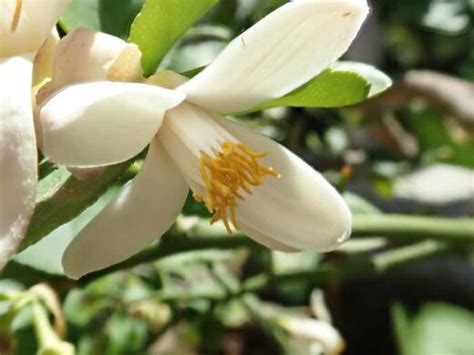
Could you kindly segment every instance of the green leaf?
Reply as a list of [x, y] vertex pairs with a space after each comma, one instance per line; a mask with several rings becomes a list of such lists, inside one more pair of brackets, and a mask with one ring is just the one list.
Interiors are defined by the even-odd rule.
[[106, 339], [106, 349], [105, 354], [138, 354], [144, 347], [148, 339], [148, 332], [146, 324], [144, 321], [135, 317], [120, 313], [114, 313], [108, 320], [104, 328], [104, 335]]
[[97, 31], [101, 31], [125, 39], [128, 37], [130, 25], [142, 6], [144, 0], [123, 0], [119, 1], [113, 0], [74, 0], [68, 8], [66, 12], [63, 16], [61, 22], [63, 29], [67, 32], [79, 27], [85, 27]]
[[74, 218], [91, 205], [111, 186], [123, 175], [129, 166], [131, 162], [125, 162], [108, 168], [98, 175], [90, 177], [84, 180], [79, 180], [74, 177], [64, 168], [59, 168], [39, 182], [37, 196], [35, 211], [25, 238], [22, 243], [20, 249], [20, 251], [37, 242], [63, 224]]
[[97, 216], [116, 195], [121, 189], [117, 186], [113, 186], [106, 192], [92, 205], [86, 209], [78, 216], [57, 228], [39, 241], [30, 247], [16, 255], [14, 259], [17, 263], [51, 274], [64, 275], [61, 259], [67, 246], [70, 242], [93, 218]]
[[337, 62], [307, 83], [286, 95], [280, 98], [265, 103], [250, 111], [256, 111], [269, 108], [285, 106], [298, 107], [321, 107], [325, 108], [340, 107], [356, 104], [374, 96], [379, 94], [391, 86], [392, 82], [386, 75], [372, 66], [360, 63], [348, 62]]
[[335, 63], [330, 67], [337, 71], [346, 71], [356, 73], [363, 77], [367, 82], [370, 86], [370, 89], [367, 98], [371, 98], [375, 96], [380, 94], [392, 86], [392, 80], [384, 73], [373, 66], [367, 64], [355, 62], [347, 61], [340, 61]]
[[456, 355], [471, 354], [474, 347], [474, 313], [462, 308], [448, 304], [438, 303], [428, 303], [423, 306], [416, 316], [411, 316], [404, 307], [398, 304], [391, 308], [401, 355], [436, 354], [451, 354]]
[[214, 5], [219, 1], [217, 0], [147, 0], [142, 9], [132, 24], [129, 40], [138, 45], [142, 52], [142, 65], [145, 75], [149, 75], [155, 72], [162, 59], [180, 37], [205, 13]]
[[474, 139], [468, 139], [465, 141], [455, 141], [453, 132], [450, 133], [449, 126], [443, 116], [430, 108], [416, 111], [414, 109], [410, 114], [409, 124], [418, 140], [423, 161], [428, 162], [443, 162], [473, 168], [474, 164], [472, 157], [474, 154]]
[[64, 302], [63, 307], [65, 315], [67, 318], [68, 322], [76, 326], [84, 327], [102, 312], [106, 309], [112, 307], [111, 301], [106, 298], [102, 298], [90, 296], [83, 289], [72, 289], [67, 295]]

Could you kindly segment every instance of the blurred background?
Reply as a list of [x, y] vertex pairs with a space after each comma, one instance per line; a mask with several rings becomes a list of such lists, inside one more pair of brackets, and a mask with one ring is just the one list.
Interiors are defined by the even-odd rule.
[[[193, 249], [191, 241], [194, 236], [217, 238], [223, 235], [222, 230], [208, 227], [206, 210], [190, 198], [176, 226], [160, 242], [160, 251], [144, 262], [122, 265], [118, 271], [108, 270], [74, 282], [62, 277], [59, 259], [65, 245], [117, 190], [112, 188], [91, 208], [18, 256], [1, 275], [0, 295], [0, 354], [34, 354], [38, 348], [34, 310], [30, 307], [12, 306], [11, 295], [21, 300], [35, 295], [45, 301], [51, 323], [67, 342], [75, 344], [77, 354], [349, 354], [474, 355], [474, 250], [470, 243], [384, 235], [353, 238], [338, 251], [324, 255], [307, 252], [288, 254], [271, 251], [235, 236], [235, 246]], [[362, 31], [343, 59], [372, 64], [393, 78], [393, 87], [383, 94], [358, 105], [336, 109], [272, 109], [240, 117], [249, 125], [282, 143], [321, 172], [343, 192], [354, 214], [399, 214], [448, 217], [474, 217], [474, 0], [377, 0], [371, 2], [371, 14]], [[286, 1], [280, 0], [222, 0], [183, 39], [170, 53], [162, 66], [181, 73], [209, 63], [232, 38]], [[81, 25], [127, 38], [129, 25], [140, 9], [142, 0], [76, 0], [62, 22], [71, 28]], [[314, 41], [325, 33], [314, 33]], [[134, 175], [133, 166], [125, 180]]]

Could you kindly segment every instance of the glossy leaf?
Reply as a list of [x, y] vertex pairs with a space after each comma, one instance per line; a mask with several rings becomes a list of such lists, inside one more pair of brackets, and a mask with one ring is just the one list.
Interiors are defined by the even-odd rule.
[[370, 89], [367, 98], [371, 98], [380, 94], [392, 86], [392, 81], [387, 75], [373, 66], [363, 63], [347, 61], [340, 61], [333, 64], [332, 68], [337, 71], [344, 71], [353, 72], [358, 74], [364, 78], [368, 83], [370, 85]]
[[214, 5], [219, 1], [217, 0], [147, 0], [142, 9], [132, 24], [129, 40], [139, 46], [142, 52], [142, 66], [146, 76], [155, 72], [162, 59], [180, 37], [204, 14]]
[[351, 62], [338, 62], [324, 71], [309, 82], [290, 93], [280, 98], [268, 102], [250, 111], [254, 111], [275, 107], [287, 106], [294, 107], [321, 107], [326, 108], [347, 106], [352, 105], [379, 94], [391, 86], [391, 80], [386, 75], [375, 68], [369, 65]]

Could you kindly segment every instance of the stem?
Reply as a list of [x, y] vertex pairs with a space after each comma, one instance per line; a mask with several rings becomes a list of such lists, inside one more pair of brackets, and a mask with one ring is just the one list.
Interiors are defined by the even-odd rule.
[[442, 253], [451, 249], [450, 245], [431, 240], [427, 240], [421, 242], [393, 249], [377, 254], [372, 257], [372, 261], [376, 269], [382, 271], [386, 270], [387, 268], [391, 268], [404, 263], [408, 260], [420, 259], [424, 257]]
[[59, 341], [59, 340], [56, 334], [53, 330], [49, 321], [48, 315], [44, 308], [41, 306], [37, 300], [32, 300], [32, 309], [34, 325], [38, 341], [40, 348], [46, 348], [54, 344]]
[[230, 237], [221, 235], [217, 237], [194, 237], [190, 238], [182, 235], [174, 235], [166, 234], [158, 244], [122, 262], [105, 269], [92, 273], [80, 279], [81, 283], [86, 283], [92, 280], [115, 271], [126, 269], [130, 268], [134, 266], [154, 261], [161, 258], [185, 252], [212, 249], [234, 249], [247, 246], [255, 248], [260, 246], [247, 237], [239, 236], [232, 236]]
[[440, 241], [453, 242], [469, 242], [474, 243], [474, 219], [464, 218], [444, 218], [386, 214], [388, 215], [362, 215], [354, 216], [353, 223], [353, 237], [385, 236], [392, 239], [413, 240], [435, 239]]
[[[450, 246], [462, 245], [462, 243], [474, 243], [474, 219], [460, 218], [445, 218], [399, 215], [389, 215], [357, 215], [353, 217], [353, 223], [352, 238], [359, 238], [377, 236], [383, 236], [395, 241], [410, 242], [421, 242], [432, 239], [438, 242], [443, 242]], [[120, 263], [100, 271], [89, 274], [81, 279], [79, 283], [87, 283], [97, 278], [115, 271], [127, 269], [165, 257], [176, 254], [192, 251], [214, 249], [220, 249], [225, 250], [246, 247], [252, 250], [263, 247], [249, 238], [237, 233], [232, 236], [228, 236], [216, 228], [210, 229], [207, 222], [202, 222], [199, 226], [186, 232], [171, 230], [154, 246]], [[382, 256], [373, 262], [380, 265], [405, 262], [406, 260], [433, 253], [444, 250], [444, 247], [434, 246], [430, 244], [421, 244], [415, 252], [411, 246], [407, 255], [407, 249], [387, 251], [387, 256]], [[38, 272], [17, 264], [13, 260], [3, 272], [18, 276], [18, 272], [23, 270], [30, 276], [35, 273], [41, 276], [38, 280], [44, 280], [45, 275]], [[48, 274], [48, 279], [55, 278]], [[63, 280], [62, 276], [57, 279]]]
[[[353, 226], [352, 237], [384, 236], [393, 240], [412, 241], [423, 241], [427, 239], [434, 239], [439, 241], [459, 243], [464, 242], [474, 243], [474, 219], [448, 219], [444, 218], [397, 215], [359, 215], [353, 217]], [[169, 234], [163, 237], [160, 243], [120, 263], [100, 271], [90, 274], [81, 279], [80, 283], [86, 283], [101, 276], [116, 271], [126, 269], [172, 255], [184, 252], [211, 249], [234, 249], [242, 247], [256, 248], [261, 247], [248, 237], [236, 233], [232, 236], [218, 235], [207, 237], [208, 232], [204, 227], [191, 231], [192, 237], [188, 237], [184, 235], [173, 235]]]
[[34, 327], [39, 346], [37, 354], [60, 355], [74, 355], [75, 353], [74, 347], [71, 344], [61, 340], [55, 332], [50, 324], [47, 311], [43, 308], [39, 301], [35, 299], [31, 303], [32, 308]]

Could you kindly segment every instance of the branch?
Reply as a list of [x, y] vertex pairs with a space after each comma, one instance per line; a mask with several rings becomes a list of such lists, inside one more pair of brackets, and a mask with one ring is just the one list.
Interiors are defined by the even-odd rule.
[[[458, 243], [474, 243], [474, 219], [454, 219], [399, 215], [358, 215], [353, 218], [352, 238], [376, 236], [385, 236], [392, 240], [411, 241], [415, 242], [431, 239], [443, 242]], [[224, 234], [208, 237], [209, 232], [201, 227], [188, 232], [192, 237], [181, 235], [167, 235], [156, 245], [134, 256], [123, 262], [102, 270], [85, 276], [80, 282], [87, 282], [103, 275], [119, 270], [127, 269], [131, 267], [149, 262], [168, 256], [184, 252], [211, 249], [234, 249], [242, 247], [248, 247], [252, 249], [262, 247], [243, 234], [228, 236]]]
[[[377, 254], [376, 258], [370, 259], [370, 265], [365, 265], [362, 271], [352, 266], [345, 271], [334, 271], [320, 270], [316, 273], [311, 273], [312, 277], [326, 277], [329, 272], [340, 274], [347, 273], [347, 278], [369, 270], [374, 266], [378, 269], [400, 264], [409, 260], [425, 257], [439, 252], [443, 252], [451, 247], [462, 246], [466, 243], [474, 244], [474, 219], [460, 218], [446, 218], [394, 215], [356, 215], [353, 219], [353, 225], [352, 238], [361, 238], [373, 236], [386, 237], [392, 241], [411, 242], [416, 244]], [[122, 262], [102, 270], [87, 275], [80, 280], [79, 284], [85, 284], [98, 278], [116, 271], [128, 269], [143, 264], [158, 260], [165, 257], [185, 252], [214, 249], [229, 250], [245, 247], [254, 250], [263, 247], [247, 237], [237, 233], [232, 236], [228, 236], [224, 233], [218, 233], [217, 228], [213, 228], [210, 234], [206, 221], [186, 232], [172, 230], [160, 239], [159, 243]], [[13, 261], [5, 268], [3, 276], [14, 275], [19, 278], [33, 279], [37, 282], [47, 279], [62, 282], [66, 280], [63, 276], [52, 275], [18, 264]], [[427, 240], [433, 240], [439, 243], [422, 243]]]
[[412, 241], [430, 239], [441, 241], [456, 243], [474, 243], [474, 219], [468, 218], [445, 218], [403, 215], [387, 214], [383, 215], [366, 215], [354, 216], [352, 237], [383, 236], [392, 239], [396, 239], [404, 241]]
[[[180, 290], [175, 289], [171, 292], [157, 291], [154, 296], [165, 302], [187, 302], [204, 299], [221, 302], [250, 293], [258, 293], [272, 286], [288, 282], [306, 282], [324, 284], [333, 280], [337, 281], [354, 279], [382, 273], [408, 262], [412, 262], [443, 253], [451, 249], [442, 244], [430, 241], [426, 241], [411, 245], [393, 249], [379, 253], [369, 258], [353, 258], [336, 265], [326, 264], [320, 265], [315, 271], [305, 271], [277, 274], [268, 274], [264, 273], [252, 276], [242, 281], [239, 285], [239, 280], [232, 279], [232, 275], [225, 274], [223, 278], [217, 275], [223, 285], [223, 289], [218, 289], [198, 291]], [[231, 287], [225, 286], [230, 281]]]

